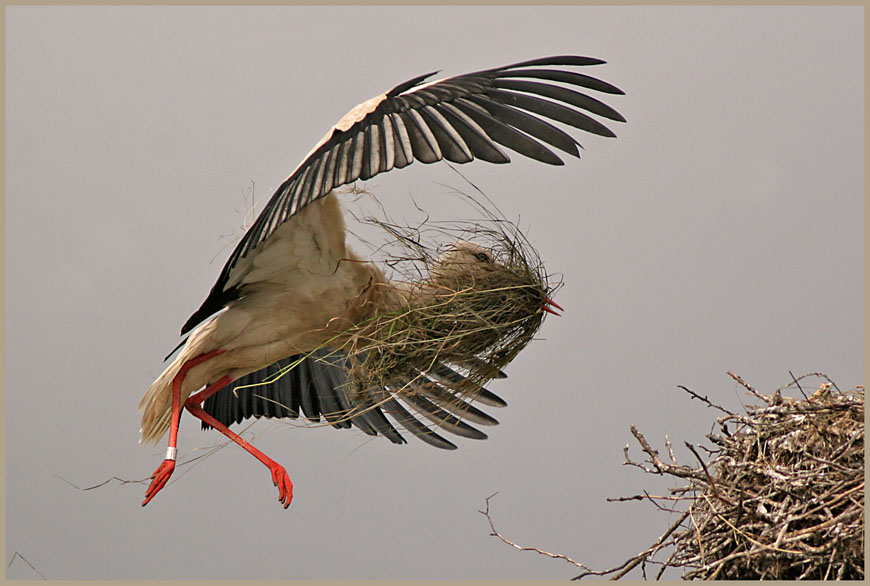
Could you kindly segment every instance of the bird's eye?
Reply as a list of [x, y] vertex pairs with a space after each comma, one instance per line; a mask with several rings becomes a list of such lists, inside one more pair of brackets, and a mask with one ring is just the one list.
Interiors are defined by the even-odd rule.
[[487, 253], [483, 252], [475, 252], [477, 253], [473, 253], [474, 257], [478, 260], [482, 262], [492, 262], [491, 258], [490, 257]]

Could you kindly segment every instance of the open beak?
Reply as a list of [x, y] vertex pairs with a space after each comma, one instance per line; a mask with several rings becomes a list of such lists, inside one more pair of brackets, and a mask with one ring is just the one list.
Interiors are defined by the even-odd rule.
[[553, 309], [553, 307], [561, 311], [566, 311], [551, 298], [547, 297], [541, 307], [542, 310], [557, 316], [562, 315]]

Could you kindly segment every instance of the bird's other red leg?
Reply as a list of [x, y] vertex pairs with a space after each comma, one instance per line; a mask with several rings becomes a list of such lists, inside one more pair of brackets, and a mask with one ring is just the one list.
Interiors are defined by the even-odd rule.
[[174, 471], [177, 452], [177, 436], [181, 412], [181, 388], [184, 378], [189, 370], [195, 366], [225, 351], [219, 349], [189, 360], [184, 364], [174, 378], [172, 384], [172, 401], [169, 437], [166, 458], [151, 476], [152, 481], [147, 490], [142, 506], [146, 505], [166, 484]]
[[284, 467], [272, 460], [238, 435], [233, 432], [202, 409], [201, 404], [209, 397], [232, 380], [229, 376], [225, 376], [202, 391], [190, 397], [185, 403], [185, 407], [189, 412], [226, 436], [250, 453], [269, 468], [272, 476], [273, 484], [279, 488], [279, 500], [283, 505], [285, 509], [289, 507], [293, 496], [293, 485]]

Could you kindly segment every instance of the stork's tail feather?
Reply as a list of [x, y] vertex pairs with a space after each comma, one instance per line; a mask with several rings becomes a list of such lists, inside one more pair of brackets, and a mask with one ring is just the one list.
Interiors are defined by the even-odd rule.
[[[216, 316], [197, 327], [187, 338], [173, 361], [155, 381], [146, 392], [140, 401], [139, 410], [142, 415], [140, 444], [157, 444], [169, 428], [171, 419], [173, 382], [188, 361], [216, 349], [212, 339], [215, 329], [219, 326]], [[191, 392], [197, 390], [201, 385], [187, 375], [181, 397], [182, 403]]]
[[181, 352], [176, 358], [153, 383], [141, 399], [139, 406], [139, 410], [142, 415], [140, 444], [157, 444], [169, 428], [170, 424], [172, 401], [172, 387], [173, 381], [179, 372], [187, 357], [185, 352]]

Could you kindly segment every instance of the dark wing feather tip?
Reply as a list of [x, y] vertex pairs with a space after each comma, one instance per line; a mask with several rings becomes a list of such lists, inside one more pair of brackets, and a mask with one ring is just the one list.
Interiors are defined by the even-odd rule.
[[499, 68], [492, 71], [497, 71], [522, 67], [558, 65], [575, 66], [586, 66], [604, 64], [607, 62], [597, 58], [578, 56], [565, 55], [563, 56], [557, 56], [541, 58], [521, 62]]
[[392, 98], [401, 94], [419, 85], [432, 76], [439, 73], [440, 69], [432, 72], [422, 75], [413, 78], [396, 86], [386, 94], [387, 98]]

